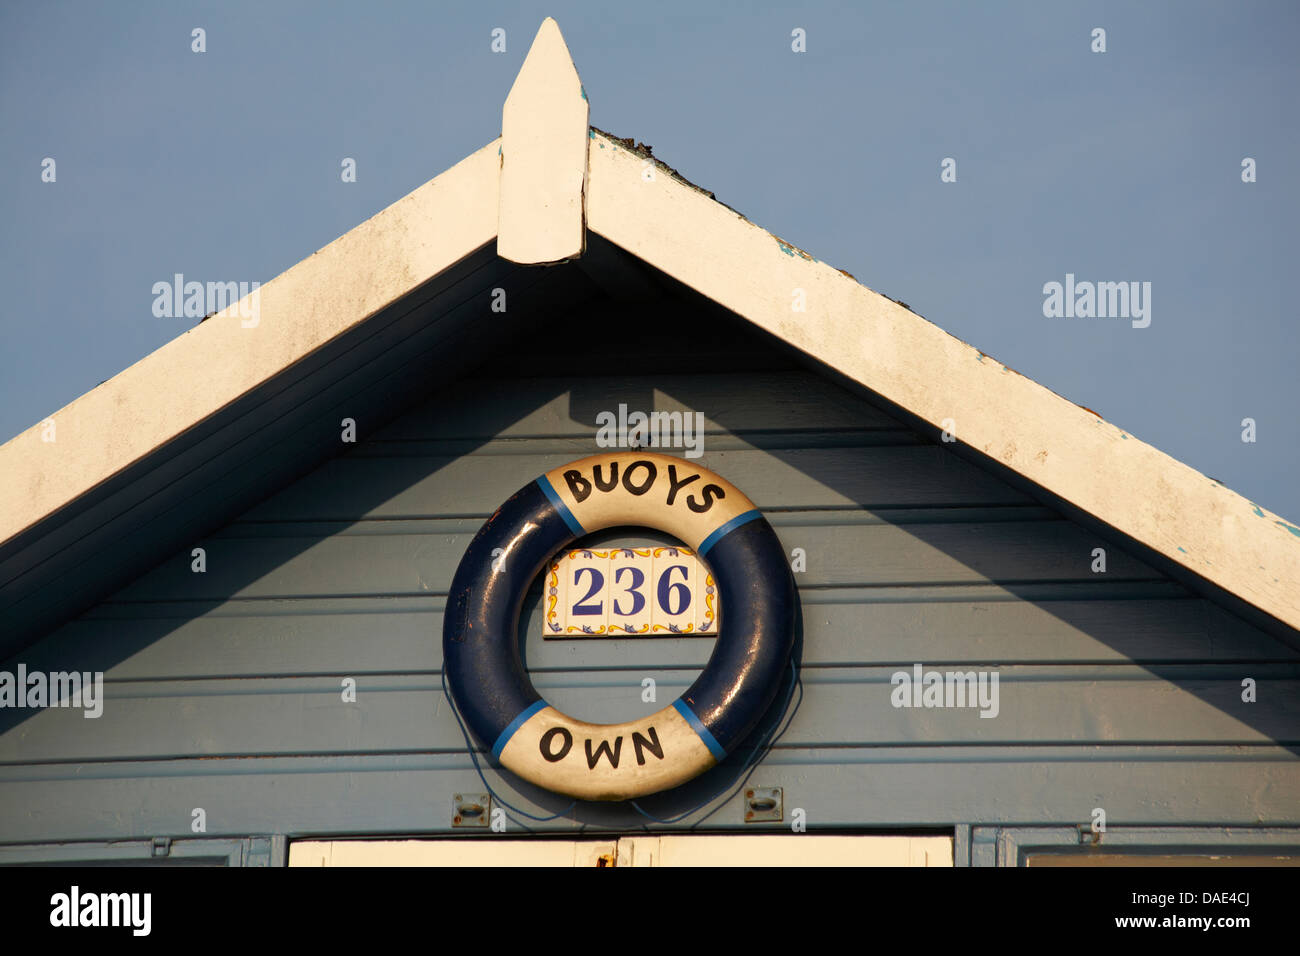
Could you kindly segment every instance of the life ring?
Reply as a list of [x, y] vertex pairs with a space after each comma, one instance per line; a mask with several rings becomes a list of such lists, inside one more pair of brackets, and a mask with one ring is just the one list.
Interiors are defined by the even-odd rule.
[[[545, 789], [588, 800], [623, 800], [675, 787], [717, 764], [753, 730], [782, 685], [793, 648], [796, 611], [795, 586], [781, 546], [771, 526], [747, 497], [721, 476], [681, 458], [641, 451], [599, 454], [553, 469], [515, 493], [486, 522], [466, 550], [453, 579], [443, 628], [444, 680], [466, 725], [498, 764]], [[676, 701], [649, 717], [618, 724], [589, 724], [567, 716], [548, 704], [534, 688], [520, 658], [517, 631], [522, 602], [528, 587], [551, 556], [582, 535], [628, 524], [672, 533], [707, 561], [718, 588], [721, 627], [712, 654], [698, 678]]]

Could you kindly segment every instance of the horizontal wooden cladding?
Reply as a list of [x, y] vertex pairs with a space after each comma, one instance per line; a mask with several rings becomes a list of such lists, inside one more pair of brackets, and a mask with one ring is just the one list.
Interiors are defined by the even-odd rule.
[[[1202, 599], [1154, 596], [1179, 592], [1175, 585], [1134, 583], [1109, 587], [1110, 599], [1091, 599], [1097, 585], [1027, 585], [1011, 591], [990, 585], [946, 588], [810, 589], [802, 590], [804, 664], [899, 664], [934, 658], [954, 663], [1083, 663], [1261, 661], [1300, 661], [1300, 654]], [[21, 657], [30, 669], [102, 669], [114, 680], [257, 676], [429, 672], [440, 669], [444, 598], [430, 596], [413, 598], [307, 599], [203, 603], [105, 604], [32, 647]], [[541, 639], [540, 602], [535, 596], [525, 604], [526, 659], [531, 672], [588, 669], [703, 667], [714, 644], [708, 638], [611, 639], [550, 641]]]
[[[768, 754], [752, 779], [758, 785], [783, 787], [787, 807], [804, 808], [810, 830], [833, 827], [951, 826], [953, 822], [1090, 825], [1094, 807], [1105, 807], [1109, 824], [1140, 825], [1291, 826], [1300, 824], [1300, 759], [1282, 747], [1186, 746], [1162, 748], [1156, 761], [1147, 747], [1042, 747], [1026, 762], [1022, 751], [1009, 747], [784, 749]], [[450, 832], [453, 794], [482, 791], [482, 783], [466, 755], [415, 754], [320, 758], [222, 759], [0, 767], [5, 812], [0, 814], [0, 843], [190, 835], [192, 808], [205, 808], [209, 836], [273, 833], [309, 836]], [[687, 797], [655, 796], [639, 802], [645, 811], [664, 818], [706, 803], [710, 828], [756, 831], [743, 822], [742, 799], [724, 766]], [[579, 825], [565, 813], [569, 799], [535, 790], [522, 793], [490, 768], [487, 779], [510, 804], [534, 815], [561, 814], [543, 823], [514, 816], [507, 831], [575, 832]], [[582, 823], [636, 830], [649, 822], [629, 807], [583, 804], [579, 810]], [[669, 829], [687, 829], [704, 814], [693, 814]]]
[[[803, 587], [946, 583], [1158, 580], [1160, 574], [1068, 521], [1039, 521], [974, 524], [858, 525], [797, 525], [783, 522], [776, 530], [787, 552], [800, 547], [806, 552], [807, 569], [798, 580]], [[116, 600], [184, 600], [361, 595], [407, 596], [424, 593], [444, 594], [472, 534], [463, 530], [440, 533], [432, 528], [426, 533], [337, 534], [322, 538], [264, 537], [206, 539], [201, 543], [206, 551], [206, 572], [193, 573], [189, 552], [180, 554], [119, 592]], [[1095, 547], [1107, 549], [1106, 574], [1091, 571]]]
[[[735, 481], [762, 510], [779, 509], [1037, 504], [1031, 498], [937, 446], [889, 447], [711, 450], [707, 442], [697, 463]], [[593, 442], [584, 448], [578, 443], [572, 450], [530, 455], [525, 448], [509, 456], [380, 457], [347, 456], [328, 462], [289, 488], [246, 513], [246, 520], [311, 520], [489, 515], [509, 496], [550, 469], [601, 450]]]
[[[348, 456], [358, 458], [421, 458], [428, 460], [473, 454], [481, 460], [494, 456], [555, 455], [566, 461], [586, 457], [604, 449], [594, 444], [591, 436], [548, 436], [530, 438], [452, 439], [370, 442], [360, 446]], [[703, 445], [710, 453], [763, 450], [774, 452], [801, 449], [860, 448], [892, 446], [920, 446], [933, 444], [914, 432], [889, 429], [837, 429], [810, 431], [786, 429], [724, 433], [706, 433]], [[649, 448], [682, 457], [683, 450], [652, 443]]]
[[[846, 747], [862, 745], [1239, 744], [1300, 744], [1300, 664], [1255, 664], [1070, 667], [1014, 666], [985, 668], [965, 664], [959, 671], [998, 673], [998, 694], [961, 707], [895, 707], [893, 675], [913, 672], [913, 667], [804, 668], [804, 698], [781, 746]], [[344, 701], [340, 677], [107, 683], [101, 717], [87, 719], [79, 708], [52, 708], [26, 716], [16, 732], [0, 736], [0, 763], [172, 758], [203, 756], [268, 756], [461, 751], [466, 742], [445, 700], [438, 674], [356, 676], [356, 701]], [[552, 705], [576, 718], [597, 723], [614, 723], [649, 715], [685, 690], [697, 672], [692, 668], [533, 675], [535, 686]], [[1257, 681], [1257, 702], [1242, 702], [1242, 678]], [[657, 702], [642, 701], [644, 678], [656, 680]], [[922, 667], [942, 671], [950, 666], [930, 658]]]
[[411, 411], [372, 436], [375, 443], [474, 438], [594, 437], [597, 415], [604, 411], [618, 415], [620, 403], [629, 411], [702, 413], [705, 430], [711, 433], [762, 430], [891, 429], [905, 431], [904, 426], [870, 403], [857, 398], [825, 378], [802, 370], [712, 374], [708, 375], [656, 375], [517, 378], [466, 378], [435, 398]]

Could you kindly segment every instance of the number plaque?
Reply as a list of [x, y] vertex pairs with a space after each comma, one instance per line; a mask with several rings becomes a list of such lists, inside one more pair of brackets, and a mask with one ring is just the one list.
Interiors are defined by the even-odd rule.
[[548, 638], [623, 637], [717, 634], [719, 612], [717, 590], [709, 570], [690, 548], [679, 546], [656, 546], [643, 548], [575, 549], [562, 552], [547, 565], [543, 594], [543, 634]]

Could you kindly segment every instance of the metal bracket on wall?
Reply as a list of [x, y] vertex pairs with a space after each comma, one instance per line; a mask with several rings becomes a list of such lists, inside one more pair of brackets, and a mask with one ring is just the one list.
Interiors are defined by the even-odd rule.
[[453, 816], [452, 823], [453, 827], [462, 828], [468, 827], [485, 828], [490, 825], [491, 811], [491, 798], [489, 793], [462, 794], [454, 794], [453, 803]]
[[152, 845], [151, 852], [153, 857], [158, 858], [169, 856], [171, 848], [171, 838], [167, 837], [155, 837], [152, 841]]
[[780, 822], [783, 818], [783, 788], [763, 788], [756, 787], [745, 789], [745, 822]]

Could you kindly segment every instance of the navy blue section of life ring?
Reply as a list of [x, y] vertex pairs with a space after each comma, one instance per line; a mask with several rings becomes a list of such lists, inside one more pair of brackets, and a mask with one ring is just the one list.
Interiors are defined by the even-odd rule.
[[793, 647], [796, 606], [795, 586], [781, 545], [769, 523], [762, 517], [742, 524], [712, 542], [706, 557], [718, 589], [722, 626], [713, 651], [701, 674], [681, 698], [721, 747], [729, 752], [749, 734], [772, 702], [786, 673]]
[[[523, 598], [532, 580], [556, 551], [577, 537], [535, 481], [509, 498], [485, 523], [468, 547], [453, 578], [445, 614], [443, 642], [445, 680], [461, 715], [480, 743], [490, 747], [507, 727], [530, 706], [542, 699], [525, 672], [517, 641], [518, 619]], [[493, 571], [495, 549], [503, 549], [498, 571]]]
[[[490, 748], [496, 759], [513, 732], [546, 703], [531, 683], [520, 656], [517, 633], [522, 601], [530, 584], [552, 556], [586, 532], [543, 476], [514, 494], [487, 521], [469, 545], [454, 576], [444, 622], [444, 679], [464, 720], [482, 746]], [[793, 647], [796, 606], [795, 586], [781, 546], [768, 521], [754, 510], [725, 523], [703, 542], [697, 553], [708, 562], [718, 588], [721, 627], [714, 650], [700, 676], [674, 705], [719, 761], [753, 729], [774, 698], [784, 678]], [[653, 507], [634, 523], [655, 529]], [[495, 572], [493, 552], [502, 549]]]

